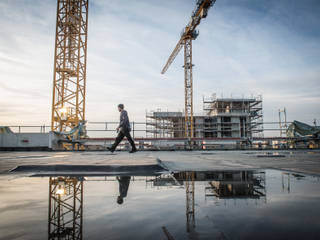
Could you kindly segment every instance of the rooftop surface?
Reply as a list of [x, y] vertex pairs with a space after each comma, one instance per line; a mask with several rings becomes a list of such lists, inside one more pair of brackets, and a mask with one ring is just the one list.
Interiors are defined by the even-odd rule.
[[[0, 219], [6, 221], [0, 221], [0, 239], [51, 239], [55, 236], [62, 237], [70, 236], [70, 239], [99, 239], [107, 237], [109, 239], [151, 239], [155, 240], [170, 239], [180, 240], [189, 239], [319, 239], [320, 233], [319, 211], [320, 207], [320, 150], [316, 151], [241, 151], [139, 152], [132, 154], [125, 152], [116, 152], [112, 155], [108, 152], [0, 152]], [[79, 238], [71, 238], [74, 232], [78, 234]], [[163, 169], [170, 169], [171, 173], [165, 171], [162, 175]], [[7, 172], [15, 168], [15, 172]]]
[[5, 173], [12, 169], [22, 165], [99, 165], [103, 166], [108, 165], [122, 166], [137, 165], [152, 165], [157, 164], [157, 159], [161, 160], [162, 163], [171, 170], [176, 171], [186, 171], [190, 170], [197, 171], [239, 169], [255, 169], [259, 168], [268, 169], [277, 169], [312, 174], [320, 176], [320, 150], [297, 150], [293, 151], [287, 150], [283, 151], [192, 151], [188, 152], [184, 151], [167, 152], [161, 151], [157, 152], [143, 151], [132, 154], [125, 152], [116, 152], [112, 154], [108, 152], [0, 152], [0, 173]]

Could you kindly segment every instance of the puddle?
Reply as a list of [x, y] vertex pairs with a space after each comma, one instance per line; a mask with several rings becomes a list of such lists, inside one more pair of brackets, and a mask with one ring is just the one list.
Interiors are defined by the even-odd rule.
[[209, 152], [204, 152], [199, 154], [203, 155], [215, 155], [215, 153]]
[[163, 239], [319, 239], [320, 235], [320, 183], [319, 178], [302, 174], [283, 172], [275, 170], [264, 170], [256, 171], [243, 171], [187, 172], [149, 176], [92, 176], [62, 177], [58, 176], [44, 177], [27, 177], [10, 180], [5, 176], [0, 176], [0, 239]]
[[282, 154], [281, 154], [278, 152], [264, 152], [266, 153], [256, 155], [256, 157], [266, 157], [275, 158], [280, 157], [278, 158], [282, 157], [286, 157], [286, 155]]

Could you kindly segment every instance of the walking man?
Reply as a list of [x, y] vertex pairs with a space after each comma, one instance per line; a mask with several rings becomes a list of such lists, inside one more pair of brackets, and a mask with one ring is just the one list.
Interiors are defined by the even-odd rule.
[[124, 110], [124, 106], [123, 104], [119, 104], [118, 107], [118, 109], [120, 113], [120, 122], [118, 127], [117, 128], [118, 135], [114, 143], [111, 147], [107, 147], [108, 150], [112, 152], [114, 152], [119, 143], [123, 140], [124, 137], [126, 137], [129, 142], [130, 143], [132, 148], [131, 149], [130, 153], [133, 153], [137, 151], [136, 148], [135, 144], [130, 134], [131, 129], [129, 120], [128, 115], [126, 110]]

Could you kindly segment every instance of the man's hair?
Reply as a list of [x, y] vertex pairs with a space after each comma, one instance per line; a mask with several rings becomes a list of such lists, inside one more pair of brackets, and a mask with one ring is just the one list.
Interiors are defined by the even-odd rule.
[[124, 109], [124, 104], [118, 104], [118, 107], [122, 109]]

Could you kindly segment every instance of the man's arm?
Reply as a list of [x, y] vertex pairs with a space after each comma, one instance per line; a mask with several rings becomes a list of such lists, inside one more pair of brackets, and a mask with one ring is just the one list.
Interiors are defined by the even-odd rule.
[[120, 115], [120, 122], [118, 128], [121, 129], [119, 128], [123, 128], [127, 127], [126, 124], [127, 126], [128, 118], [127, 113], [126, 111], [122, 111]]

